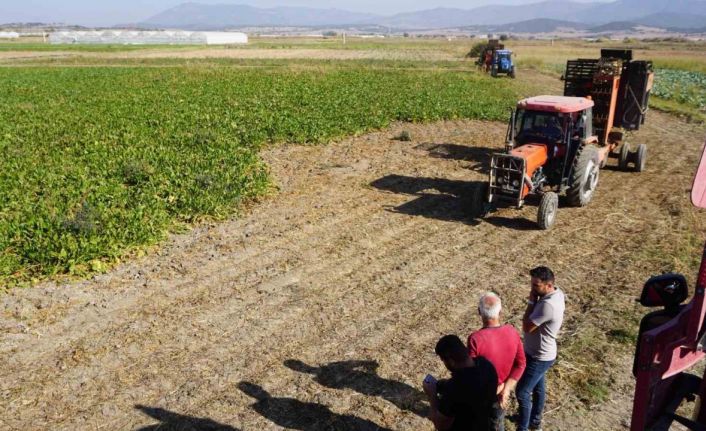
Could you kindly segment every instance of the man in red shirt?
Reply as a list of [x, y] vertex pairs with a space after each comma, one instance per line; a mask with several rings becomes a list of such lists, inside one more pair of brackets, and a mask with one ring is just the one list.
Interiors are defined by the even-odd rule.
[[501, 307], [501, 300], [495, 293], [487, 292], [480, 297], [478, 308], [483, 324], [483, 328], [469, 335], [467, 343], [469, 354], [472, 358], [480, 356], [484, 357], [495, 367], [498, 377], [498, 401], [494, 407], [495, 411], [495, 430], [504, 431], [504, 416], [510, 397], [526, 366], [526, 362], [523, 345], [518, 331], [510, 324], [502, 325], [500, 317]]

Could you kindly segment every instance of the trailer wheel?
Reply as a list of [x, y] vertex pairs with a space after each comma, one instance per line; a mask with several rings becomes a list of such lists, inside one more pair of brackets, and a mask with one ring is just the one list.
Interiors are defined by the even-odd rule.
[[634, 160], [635, 166], [634, 168], [635, 172], [642, 172], [645, 167], [647, 152], [647, 146], [644, 144], [639, 144], [636, 152], [634, 156]]
[[537, 222], [540, 229], [545, 230], [549, 229], [554, 223], [556, 219], [556, 215], [558, 208], [558, 195], [553, 192], [547, 192], [543, 194], [539, 205], [537, 217]]
[[621, 146], [618, 158], [618, 165], [619, 169], [623, 170], [627, 170], [627, 168], [630, 156], [630, 148], [628, 143], [624, 142]]
[[592, 146], [583, 146], [579, 151], [575, 158], [573, 170], [571, 177], [570, 187], [567, 192], [567, 199], [569, 204], [573, 206], [586, 206], [590, 201], [598, 184], [600, 170], [599, 169], [599, 157], [597, 149]]

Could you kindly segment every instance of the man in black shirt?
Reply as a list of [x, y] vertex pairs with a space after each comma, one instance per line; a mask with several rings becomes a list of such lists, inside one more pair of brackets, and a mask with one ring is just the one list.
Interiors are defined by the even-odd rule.
[[467, 350], [460, 338], [454, 335], [446, 335], [439, 340], [434, 350], [451, 373], [451, 379], [437, 381], [433, 376], [429, 375], [424, 379], [423, 388], [429, 399], [431, 409], [429, 417], [438, 431], [491, 431], [492, 406], [497, 399], [496, 393], [497, 385], [497, 374], [491, 363], [482, 357], [472, 358], [468, 356]]

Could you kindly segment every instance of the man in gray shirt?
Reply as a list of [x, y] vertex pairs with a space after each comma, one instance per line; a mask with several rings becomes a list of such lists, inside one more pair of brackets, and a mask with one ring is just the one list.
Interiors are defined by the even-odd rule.
[[545, 401], [545, 374], [555, 361], [557, 354], [556, 339], [562, 324], [565, 305], [564, 292], [554, 285], [554, 275], [550, 268], [540, 266], [530, 270], [531, 280], [531, 289], [523, 319], [524, 347], [526, 358], [526, 368], [516, 388], [516, 395], [519, 406], [519, 416], [518, 431], [536, 430], [541, 431], [541, 422]]

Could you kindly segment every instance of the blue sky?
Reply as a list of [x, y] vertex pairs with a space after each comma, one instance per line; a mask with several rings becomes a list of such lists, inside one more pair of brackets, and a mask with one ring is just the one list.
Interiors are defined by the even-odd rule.
[[[83, 25], [107, 26], [125, 23], [138, 22], [188, 0], [18, 0], [0, 0], [0, 23], [17, 22], [58, 22]], [[498, 1], [476, 0], [390, 0], [383, 2], [372, 0], [335, 0], [331, 1], [317, 0], [263, 0], [259, 1], [237, 0], [204, 1], [198, 0], [190, 0], [199, 3], [244, 4], [261, 7], [288, 6], [303, 6], [321, 8], [334, 8], [381, 14], [389, 14], [441, 7], [451, 7], [468, 9], [485, 4], [517, 4], [537, 2], [542, 0], [510, 0]]]

